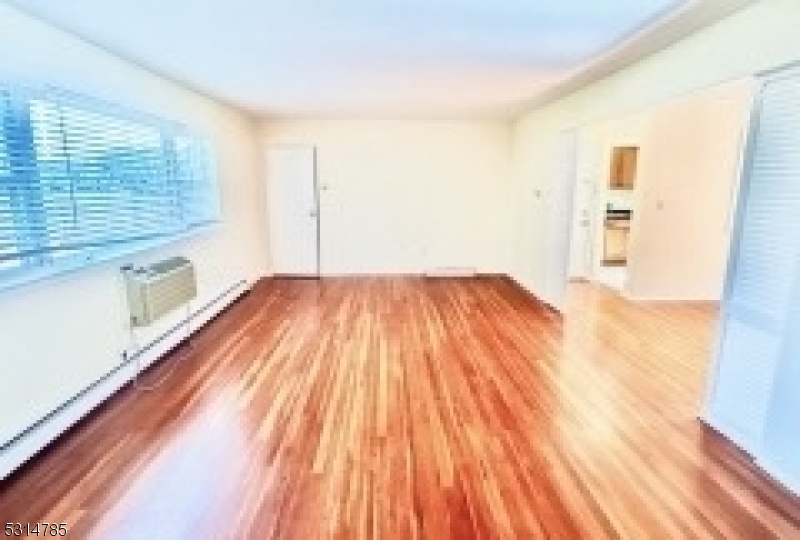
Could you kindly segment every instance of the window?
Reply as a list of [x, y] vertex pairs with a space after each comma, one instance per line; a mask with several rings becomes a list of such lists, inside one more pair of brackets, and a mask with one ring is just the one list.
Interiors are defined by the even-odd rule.
[[182, 126], [53, 88], [0, 84], [0, 287], [122, 255], [172, 240], [217, 220], [219, 213], [218, 198], [209, 144]]

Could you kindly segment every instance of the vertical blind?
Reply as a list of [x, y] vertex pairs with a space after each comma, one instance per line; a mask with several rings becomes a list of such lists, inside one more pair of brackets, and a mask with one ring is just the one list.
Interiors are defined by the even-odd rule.
[[216, 221], [219, 215], [219, 204], [210, 144], [181, 125], [52, 87], [0, 83], [0, 285], [29, 275], [87, 264], [165, 241]]
[[754, 120], [746, 165], [743, 175], [744, 187], [738, 210], [738, 231], [733, 240], [731, 262], [722, 313], [722, 330], [713, 408], [714, 416], [723, 421], [726, 432], [756, 456], [761, 450], [764, 426], [770, 413], [777, 370], [784, 360], [784, 343], [792, 332], [791, 305], [800, 269], [800, 123], [800, 69], [781, 71], [766, 78], [760, 93], [758, 114]]

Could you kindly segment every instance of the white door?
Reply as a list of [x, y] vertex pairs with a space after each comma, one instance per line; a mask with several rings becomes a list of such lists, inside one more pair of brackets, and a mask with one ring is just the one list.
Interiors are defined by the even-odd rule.
[[553, 196], [549, 212], [548, 243], [550, 248], [547, 252], [549, 259], [547, 281], [547, 296], [545, 300], [556, 309], [563, 310], [566, 300], [567, 284], [569, 276], [570, 249], [574, 208], [573, 204], [577, 173], [577, 134], [574, 130], [561, 133], [554, 149], [552, 170], [553, 178]]
[[311, 145], [271, 145], [267, 153], [267, 172], [266, 185], [270, 247], [274, 274], [306, 277], [319, 276], [319, 226], [318, 195], [316, 177], [316, 149]]

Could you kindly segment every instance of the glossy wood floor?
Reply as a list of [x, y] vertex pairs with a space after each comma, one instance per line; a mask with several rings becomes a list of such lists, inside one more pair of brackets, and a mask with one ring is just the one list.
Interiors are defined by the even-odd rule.
[[0, 488], [0, 522], [68, 522], [71, 538], [146, 539], [442, 539], [629, 538], [634, 540], [695, 538], [800, 539], [799, 502], [770, 484], [739, 452], [695, 420], [704, 390], [714, 312], [710, 307], [682, 305], [634, 305], [592, 285], [575, 285], [565, 323], [505, 280], [344, 279], [324, 281], [266, 281], [198, 336], [191, 349], [182, 349], [145, 376], [146, 384], [160, 378], [180, 360], [176, 372], [156, 391], [125, 390]]

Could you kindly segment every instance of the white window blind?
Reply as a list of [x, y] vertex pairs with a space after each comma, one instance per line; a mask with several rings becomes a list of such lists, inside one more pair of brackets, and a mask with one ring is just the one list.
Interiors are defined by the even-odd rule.
[[88, 264], [164, 242], [216, 221], [220, 215], [211, 148], [204, 139], [191, 133], [181, 125], [51, 87], [0, 83], [0, 287], [46, 273]]

